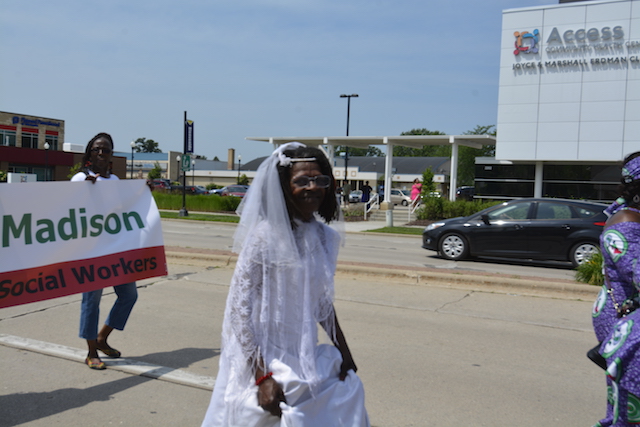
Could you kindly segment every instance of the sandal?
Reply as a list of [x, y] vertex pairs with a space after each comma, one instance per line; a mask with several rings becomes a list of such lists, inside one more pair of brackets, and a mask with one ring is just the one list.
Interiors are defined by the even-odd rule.
[[85, 364], [87, 364], [90, 369], [101, 370], [107, 369], [106, 368], [105, 363], [101, 361], [97, 363], [96, 362], [92, 362], [90, 357], [87, 357], [85, 360]]
[[121, 357], [121, 352], [117, 350], [110, 347], [104, 348], [105, 349], [98, 347], [97, 349], [109, 357], [113, 358], [117, 358]]

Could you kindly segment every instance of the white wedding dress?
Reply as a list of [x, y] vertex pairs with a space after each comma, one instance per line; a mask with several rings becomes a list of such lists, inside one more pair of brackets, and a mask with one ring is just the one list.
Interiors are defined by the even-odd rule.
[[[254, 229], [242, 248], [230, 287], [223, 327], [222, 351], [219, 370], [210, 404], [202, 426], [245, 427], [252, 426], [277, 427], [368, 427], [369, 421], [364, 402], [364, 388], [358, 376], [351, 370], [344, 381], [339, 380], [342, 357], [338, 348], [330, 344], [318, 344], [318, 323], [323, 321], [334, 334], [333, 315], [333, 276], [335, 271], [339, 241], [338, 233], [316, 220], [307, 223], [298, 222], [293, 234], [297, 255], [283, 257], [284, 246], [274, 254], [274, 239], [278, 237], [267, 222], [262, 222]], [[274, 379], [283, 387], [287, 403], [281, 403], [282, 418], [273, 416], [258, 405], [253, 368], [248, 361], [262, 357]]]

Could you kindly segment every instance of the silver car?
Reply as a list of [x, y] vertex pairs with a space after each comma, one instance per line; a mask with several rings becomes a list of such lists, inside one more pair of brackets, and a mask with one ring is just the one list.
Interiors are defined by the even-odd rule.
[[390, 200], [394, 205], [400, 204], [403, 206], [407, 206], [411, 203], [411, 199], [408, 191], [397, 189], [391, 189]]

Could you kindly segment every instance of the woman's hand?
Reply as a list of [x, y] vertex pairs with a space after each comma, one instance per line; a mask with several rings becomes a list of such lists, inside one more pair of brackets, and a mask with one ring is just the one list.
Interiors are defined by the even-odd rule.
[[357, 372], [357, 367], [354, 362], [351, 355], [350, 350], [349, 352], [347, 348], [346, 355], [344, 352], [342, 353], [343, 359], [341, 366], [339, 377], [340, 381], [344, 381], [346, 378], [349, 370], [354, 370], [352, 371]]
[[282, 417], [282, 411], [279, 405], [282, 402], [286, 403], [286, 400], [284, 392], [279, 384], [271, 377], [262, 382], [258, 387], [258, 404], [266, 411], [277, 417]]
[[94, 185], [97, 179], [100, 175], [101, 174], [92, 175], [88, 174], [85, 179], [91, 181]]

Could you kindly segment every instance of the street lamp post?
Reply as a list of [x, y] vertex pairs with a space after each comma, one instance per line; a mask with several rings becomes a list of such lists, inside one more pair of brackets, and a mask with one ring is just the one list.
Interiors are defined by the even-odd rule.
[[176, 182], [178, 182], [179, 184], [180, 178], [180, 164], [181, 156], [179, 155], [176, 156], [177, 165]]
[[[347, 118], [346, 135], [348, 138], [349, 134], [350, 112], [350, 101], [352, 97], [356, 97], [360, 96], [357, 94], [353, 94], [349, 95], [345, 94], [341, 94], [340, 97], [343, 98], [348, 98]], [[348, 145], [345, 145], [345, 184], [348, 177]]]
[[241, 159], [241, 155], [238, 155], [238, 173], [237, 184], [240, 184], [240, 177]]
[[133, 179], [134, 175], [134, 149], [136, 145], [136, 143], [135, 141], [131, 141], [130, 145], [131, 147], [131, 168], [130, 179]]
[[49, 181], [48, 158], [48, 152], [50, 148], [50, 144], [47, 142], [46, 141], [44, 145], [45, 151], [45, 181]]
[[[182, 176], [183, 178], [182, 193], [182, 207], [179, 212], [179, 217], [184, 217], [188, 216], [188, 212], [186, 208], [186, 172], [183, 172]], [[179, 154], [176, 158], [178, 166], [178, 181], [179, 183], [180, 173], [182, 168], [181, 166], [181, 162], [182, 158]]]
[[191, 161], [192, 169], [192, 186], [195, 186], [195, 160], [193, 160]]

